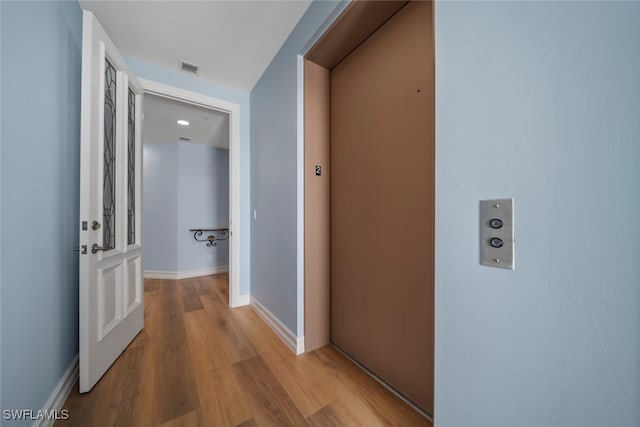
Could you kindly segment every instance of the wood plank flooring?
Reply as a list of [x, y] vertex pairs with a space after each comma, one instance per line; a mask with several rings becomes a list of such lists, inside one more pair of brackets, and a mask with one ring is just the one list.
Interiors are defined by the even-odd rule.
[[222, 274], [178, 281], [145, 279], [145, 327], [89, 394], [79, 394], [77, 384], [63, 407], [71, 414], [69, 420], [59, 421], [55, 425], [91, 426], [318, 426], [432, 426], [428, 421], [329, 346], [297, 357], [249, 307], [230, 309], [228, 305], [228, 275]]

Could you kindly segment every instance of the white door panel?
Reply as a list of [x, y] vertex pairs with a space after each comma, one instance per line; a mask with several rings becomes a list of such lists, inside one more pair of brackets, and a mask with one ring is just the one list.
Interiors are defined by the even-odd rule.
[[142, 276], [141, 257], [139, 254], [131, 258], [126, 260], [126, 270], [124, 290], [124, 306], [126, 315], [130, 314], [133, 311], [141, 304], [143, 291], [142, 286], [142, 281], [138, 278]]
[[91, 12], [83, 11], [83, 58], [82, 83], [80, 218], [81, 222], [80, 241], [81, 248], [80, 261], [80, 392], [88, 392], [143, 327], [143, 285], [141, 259], [141, 134], [142, 88], [101, 26]]

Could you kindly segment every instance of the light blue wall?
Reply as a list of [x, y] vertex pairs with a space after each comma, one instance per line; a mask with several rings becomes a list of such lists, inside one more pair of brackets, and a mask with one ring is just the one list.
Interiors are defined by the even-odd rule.
[[[2, 246], [0, 243], [0, 411], [4, 408], [3, 404], [1, 380], [2, 376], [2, 345], [1, 332], [2, 306], [1, 302], [2, 288], [2, 275], [1, 273], [2, 269], [1, 265], [2, 253]], [[2, 168], [1, 155], [0, 157], [0, 237], [2, 234], [2, 179]], [[0, 100], [0, 154], [2, 151], [2, 103]], [[0, 3], [0, 51], [1, 53], [2, 33], [2, 7]], [[0, 53], [0, 97], [1, 99], [2, 85], [2, 56]]]
[[[640, 144], [640, 2], [438, 2], [436, 8], [437, 125], [436, 359], [435, 417], [438, 427], [492, 426], [640, 426]], [[478, 199], [515, 197], [516, 271], [507, 271], [478, 265]]]
[[2, 58], [1, 105], [1, 156], [1, 273], [2, 409], [41, 409], [78, 352], [78, 255], [73, 250], [78, 241], [79, 203], [80, 95], [82, 16], [77, 2], [13, 2], [1, 1], [1, 54]]
[[250, 110], [249, 105], [250, 97], [249, 93], [243, 92], [211, 81], [205, 80], [177, 69], [173, 70], [131, 57], [126, 57], [127, 64], [137, 76], [187, 90], [235, 103], [240, 106], [240, 190], [241, 240], [240, 267], [241, 273], [240, 294], [248, 294], [250, 289], [251, 245], [250, 198], [251, 187], [250, 162], [251, 158], [250, 149]]
[[195, 242], [190, 228], [201, 227], [228, 226], [229, 216], [229, 151], [198, 144], [184, 142], [168, 143], [150, 143], [145, 141], [143, 159], [144, 164], [143, 193], [143, 231], [144, 245], [143, 264], [145, 270], [173, 272], [200, 269], [211, 267], [226, 267], [229, 263], [229, 249], [228, 240], [220, 240], [216, 247], [207, 247], [205, 243]]
[[261, 78], [251, 92], [251, 155], [252, 209], [256, 209], [257, 217], [252, 226], [252, 295], [258, 300], [292, 331], [299, 336], [303, 335], [301, 312], [302, 300], [297, 281], [297, 126], [298, 103], [297, 57], [319, 34], [346, 4], [333, 1], [317, 1], [312, 3]]
[[[178, 255], [178, 270], [183, 271], [211, 267], [225, 267], [229, 265], [229, 247], [228, 240], [219, 240], [216, 247], [207, 247], [205, 243], [196, 242], [189, 229], [196, 227], [229, 226], [229, 151], [194, 143], [180, 142], [178, 146], [178, 218], [177, 229]], [[216, 237], [221, 236], [216, 232]]]
[[177, 238], [178, 208], [177, 204], [178, 186], [178, 152], [176, 143], [145, 143], [143, 145], [143, 191], [142, 222], [143, 244], [143, 266], [145, 270], [174, 272], [178, 270], [178, 249]]

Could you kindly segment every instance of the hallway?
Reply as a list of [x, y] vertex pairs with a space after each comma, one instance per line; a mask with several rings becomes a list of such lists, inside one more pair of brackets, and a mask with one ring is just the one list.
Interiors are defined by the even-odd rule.
[[228, 274], [220, 274], [178, 281], [145, 279], [145, 327], [90, 393], [79, 395], [76, 386], [63, 407], [69, 411], [70, 419], [57, 425], [100, 426], [255, 426], [282, 426], [383, 425], [406, 426], [431, 425], [428, 421], [329, 346], [297, 357], [248, 306], [234, 309], [228, 307]]

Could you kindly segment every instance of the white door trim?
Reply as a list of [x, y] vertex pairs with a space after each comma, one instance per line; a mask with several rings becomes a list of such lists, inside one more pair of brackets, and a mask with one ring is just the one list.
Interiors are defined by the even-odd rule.
[[249, 304], [246, 298], [241, 298], [240, 291], [240, 245], [241, 239], [240, 200], [240, 108], [238, 104], [153, 81], [139, 78], [145, 93], [156, 95], [226, 112], [229, 114], [229, 152], [230, 174], [229, 178], [230, 186], [230, 234], [229, 297], [229, 306], [236, 307]]
[[[304, 204], [305, 196], [304, 190], [305, 186], [305, 168], [304, 161], [305, 157], [304, 122], [304, 57], [298, 54], [297, 59], [297, 101], [298, 105], [297, 112], [297, 203], [297, 242], [296, 246], [297, 256], [296, 262], [297, 266], [297, 337], [304, 338], [305, 332], [304, 316], [305, 290], [305, 284], [304, 280], [305, 274], [304, 254], [305, 242]], [[302, 353], [305, 351], [303, 344]]]

